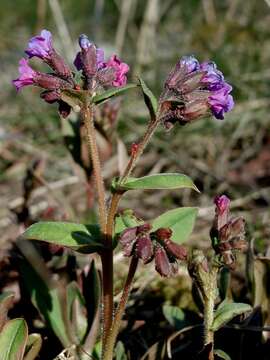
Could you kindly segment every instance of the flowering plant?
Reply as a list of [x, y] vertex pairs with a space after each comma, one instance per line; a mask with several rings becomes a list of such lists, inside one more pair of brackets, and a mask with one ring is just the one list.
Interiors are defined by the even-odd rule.
[[[45, 241], [54, 245], [66, 247], [74, 251], [86, 254], [97, 253], [102, 262], [102, 297], [100, 301], [102, 312], [102, 328], [98, 329], [99, 321], [94, 321], [86, 326], [86, 332], [78, 341], [68, 333], [58, 335], [64, 345], [73, 345], [79, 349], [92, 353], [97, 338], [101, 337], [102, 347], [102, 359], [107, 360], [112, 359], [118, 333], [132, 283], [139, 261], [148, 266], [154, 260], [156, 272], [163, 277], [177, 276], [178, 272], [178, 263], [187, 264], [191, 276], [201, 295], [205, 310], [205, 346], [211, 345], [209, 359], [213, 359], [213, 326], [219, 327], [220, 323], [213, 318], [216, 297], [217, 273], [225, 266], [232, 267], [235, 263], [234, 251], [245, 249], [244, 224], [242, 218], [228, 219], [229, 200], [224, 196], [216, 199], [216, 215], [211, 233], [212, 242], [215, 253], [210, 263], [200, 252], [189, 255], [183, 244], [191, 234], [197, 213], [197, 208], [178, 208], [167, 211], [151, 221], [140, 219], [130, 210], [118, 213], [118, 206], [126, 191], [151, 189], [155, 190], [188, 188], [199, 192], [192, 180], [186, 175], [178, 173], [159, 173], [137, 178], [131, 177], [133, 170], [155, 131], [161, 125], [169, 131], [175, 124], [185, 125], [201, 118], [211, 115], [220, 120], [233, 108], [232, 88], [213, 62], [200, 62], [193, 56], [186, 56], [181, 58], [165, 80], [164, 88], [158, 100], [142, 79], [138, 78], [138, 83], [127, 84], [128, 65], [113, 54], [106, 62], [103, 50], [90, 42], [86, 35], [80, 35], [79, 40], [80, 51], [76, 54], [74, 62], [75, 68], [70, 67], [54, 48], [51, 33], [44, 29], [39, 36], [32, 37], [25, 52], [29, 59], [36, 56], [51, 68], [52, 73], [45, 73], [34, 70], [24, 57], [19, 63], [19, 76], [13, 83], [18, 91], [27, 86], [32, 85], [42, 88], [41, 98], [50, 104], [58, 103], [60, 117], [66, 119], [72, 110], [79, 113], [80, 141], [87, 147], [93, 170], [98, 203], [99, 223], [87, 225], [68, 222], [42, 222], [33, 224], [23, 234], [24, 239]], [[142, 92], [150, 117], [143, 139], [132, 145], [127, 166], [119, 177], [112, 180], [109, 198], [106, 192], [102, 175], [100, 149], [97, 144], [97, 107], [133, 88], [139, 88]], [[122, 248], [124, 256], [131, 258], [126, 281], [118, 307], [114, 308], [113, 255], [118, 242]], [[243, 307], [235, 313], [228, 307], [226, 321], [238, 314], [247, 311], [247, 307]], [[85, 344], [90, 335], [92, 340], [87, 349]]]

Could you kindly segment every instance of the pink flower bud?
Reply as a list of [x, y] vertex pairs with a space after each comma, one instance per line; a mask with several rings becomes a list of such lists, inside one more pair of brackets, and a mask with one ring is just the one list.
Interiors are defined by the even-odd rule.
[[230, 205], [230, 201], [228, 197], [225, 195], [221, 195], [223, 196], [217, 196], [214, 201], [214, 202], [216, 206], [216, 210], [215, 225], [217, 229], [218, 230], [219, 230], [227, 223], [229, 219], [229, 215], [230, 209], [229, 210]]

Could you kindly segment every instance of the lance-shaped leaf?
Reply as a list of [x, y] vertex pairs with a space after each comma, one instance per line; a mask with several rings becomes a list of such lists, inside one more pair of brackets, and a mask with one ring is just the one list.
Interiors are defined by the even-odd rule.
[[148, 175], [140, 178], [128, 178], [125, 183], [120, 185], [114, 180], [112, 184], [112, 190], [122, 190], [155, 189], [172, 189], [189, 188], [199, 192], [196, 186], [193, 182], [191, 178], [183, 174], [175, 173], [163, 173], [159, 174]]
[[4, 293], [0, 295], [0, 333], [4, 325], [7, 320], [7, 315], [8, 311], [12, 305], [14, 300], [14, 295], [13, 293], [9, 291], [10, 292], [4, 292]]
[[27, 325], [24, 319], [18, 318], [10, 321], [6, 323], [3, 329], [0, 334], [0, 348], [1, 360], [19, 360], [23, 359], [23, 356], [27, 340], [28, 334], [28, 330]]
[[51, 284], [47, 284], [33, 268], [23, 258], [19, 263], [21, 273], [26, 287], [30, 295], [32, 302], [46, 321], [48, 327], [50, 327], [61, 342], [65, 348], [72, 344], [72, 340], [70, 336], [70, 330], [67, 326], [65, 315], [67, 314], [66, 303], [63, 291], [66, 290], [59, 286], [59, 288], [51, 287]]
[[81, 292], [77, 283], [74, 281], [67, 286], [67, 306], [68, 316], [73, 332], [77, 339], [78, 343], [81, 343], [86, 333], [87, 327], [87, 319], [85, 314], [86, 312], [85, 304], [85, 300]]
[[138, 85], [136, 84], [128, 84], [128, 85], [121, 87], [112, 88], [108, 90], [103, 92], [102, 94], [94, 96], [92, 99], [92, 103], [97, 104], [95, 105], [100, 104], [104, 102], [110, 98], [114, 96], [118, 96], [121, 95], [128, 90], [131, 89], [138, 87]]
[[244, 313], [252, 311], [252, 307], [250, 305], [242, 303], [232, 303], [222, 302], [218, 307], [215, 313], [215, 314], [212, 326], [212, 330], [215, 332], [235, 317]]
[[158, 102], [156, 98], [152, 92], [148, 87], [142, 78], [139, 77], [139, 81], [142, 91], [143, 91], [144, 99], [146, 106], [148, 107], [151, 118], [154, 118], [156, 114], [158, 106]]
[[42, 344], [42, 339], [40, 335], [35, 333], [30, 335], [29, 336], [27, 342], [25, 351], [24, 355], [23, 360], [35, 360], [41, 348]]
[[153, 231], [157, 230], [159, 228], [170, 228], [173, 232], [171, 239], [178, 243], [182, 243], [186, 241], [192, 232], [198, 212], [198, 208], [190, 207], [183, 207], [167, 211], [152, 221]]
[[91, 253], [99, 251], [105, 248], [100, 240], [100, 233], [98, 225], [87, 225], [65, 222], [49, 222], [42, 222], [36, 223], [32, 225], [23, 233], [22, 237], [29, 240], [33, 240], [44, 241], [53, 244], [70, 248], [71, 249], [83, 253]]
[[231, 360], [231, 358], [228, 354], [223, 351], [219, 349], [215, 349], [217, 350], [214, 350], [214, 354], [217, 355], [218, 358], [226, 360]]

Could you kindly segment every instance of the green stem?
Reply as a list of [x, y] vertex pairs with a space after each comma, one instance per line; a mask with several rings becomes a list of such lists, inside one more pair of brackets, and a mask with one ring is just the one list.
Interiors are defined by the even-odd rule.
[[205, 346], [209, 344], [211, 344], [211, 349], [209, 355], [209, 360], [214, 360], [214, 332], [211, 330], [214, 318], [214, 306], [215, 302], [213, 297], [211, 297], [205, 300], [204, 309], [204, 344]]
[[114, 347], [117, 337], [121, 323], [121, 321], [126, 305], [131, 288], [132, 282], [137, 268], [138, 262], [138, 258], [134, 256], [133, 255], [130, 265], [129, 270], [120, 301], [118, 306], [110, 333], [107, 339], [105, 351], [103, 355], [103, 360], [112, 360]]

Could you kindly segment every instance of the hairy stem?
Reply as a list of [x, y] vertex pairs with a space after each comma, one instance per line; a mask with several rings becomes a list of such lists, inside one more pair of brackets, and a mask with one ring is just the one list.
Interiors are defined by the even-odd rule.
[[116, 340], [119, 330], [121, 324], [121, 320], [127, 303], [129, 294], [131, 289], [132, 282], [137, 268], [138, 262], [138, 258], [134, 256], [133, 255], [130, 265], [129, 270], [120, 301], [118, 306], [110, 333], [107, 339], [106, 346], [106, 348], [103, 356], [103, 360], [111, 360], [113, 357], [113, 351]]
[[[115, 341], [119, 328], [120, 327], [116, 324], [121, 322], [116, 319], [122, 316], [127, 299], [132, 279], [134, 276], [136, 270], [137, 262], [135, 266], [135, 260], [132, 260], [128, 277], [119, 306], [122, 304], [120, 308], [119, 307], [113, 322], [113, 252], [112, 250], [102, 253], [103, 275], [104, 312], [103, 350], [103, 359], [111, 359], [112, 354]], [[146, 132], [143, 138], [139, 144], [136, 153], [131, 157], [122, 177], [120, 179], [120, 183], [123, 183], [130, 175], [139, 158], [142, 154], [150, 139], [158, 125], [159, 121], [155, 118], [150, 121]], [[107, 219], [105, 235], [106, 233], [106, 243], [110, 250], [112, 247], [112, 241], [114, 225], [114, 220], [122, 194], [123, 193], [114, 193], [112, 197]], [[113, 326], [111, 330], [111, 325]]]
[[106, 235], [106, 227], [107, 217], [105, 201], [105, 192], [104, 183], [101, 170], [101, 166], [96, 138], [93, 115], [93, 106], [85, 104], [81, 111], [83, 123], [85, 127], [87, 136], [87, 143], [93, 166], [95, 183], [97, 191], [99, 210], [99, 215], [100, 227], [104, 237], [104, 241], [108, 249], [101, 254], [102, 268], [103, 305], [103, 347], [111, 327], [113, 314], [113, 253], [111, 248], [111, 244]]
[[94, 124], [93, 113], [93, 106], [86, 105], [81, 109], [82, 120], [86, 130], [87, 142], [90, 156], [92, 161], [94, 174], [95, 184], [97, 191], [98, 202], [99, 208], [99, 218], [101, 230], [104, 234], [106, 230], [106, 213], [105, 196], [105, 192], [104, 183], [101, 170], [101, 166], [97, 144]]
[[214, 351], [213, 353], [214, 347], [214, 332], [211, 330], [214, 318], [214, 299], [215, 298], [211, 297], [205, 300], [204, 309], [204, 345], [212, 344], [211, 345], [211, 349], [209, 355], [209, 360], [214, 360]]
[[137, 151], [135, 153], [130, 159], [124, 172], [122, 176], [119, 181], [120, 184], [123, 184], [130, 175], [136, 164], [138, 160], [141, 156], [142, 155], [145, 148], [148, 144], [154, 132], [158, 126], [159, 125], [159, 121], [158, 117], [155, 117], [155, 118], [151, 120], [145, 133], [142, 139], [138, 145]]

